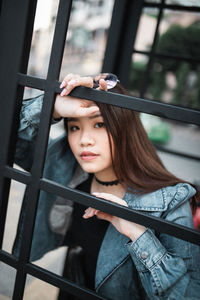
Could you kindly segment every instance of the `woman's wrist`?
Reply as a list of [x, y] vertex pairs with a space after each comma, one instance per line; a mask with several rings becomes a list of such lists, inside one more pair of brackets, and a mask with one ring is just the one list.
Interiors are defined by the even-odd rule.
[[56, 97], [54, 107], [53, 115], [53, 119], [59, 119], [63, 117], [61, 114], [64, 109], [63, 104], [64, 101], [67, 101], [62, 98], [64, 97], [62, 97], [58, 94]]
[[134, 227], [131, 231], [128, 235], [128, 236], [133, 242], [137, 240], [147, 229], [147, 228], [141, 225], [137, 224], [136, 223]]
[[53, 114], [53, 119], [56, 120], [62, 119], [61, 115], [58, 114], [55, 110], [55, 108]]

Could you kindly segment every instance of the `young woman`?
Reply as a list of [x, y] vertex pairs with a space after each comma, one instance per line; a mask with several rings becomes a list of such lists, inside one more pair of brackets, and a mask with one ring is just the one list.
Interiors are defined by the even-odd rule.
[[[125, 94], [116, 77], [111, 74], [104, 74], [94, 78], [70, 74], [65, 77], [61, 85], [62, 93], [56, 97], [53, 118], [63, 117], [67, 135], [53, 142], [49, 147], [47, 154], [44, 176], [60, 183], [92, 194], [98, 197], [103, 198], [184, 226], [193, 227], [191, 206], [195, 208], [198, 196], [194, 187], [187, 183], [180, 180], [168, 172], [163, 165], [150, 142], [136, 112], [109, 105], [71, 97], [69, 93], [77, 86], [95, 87], [105, 91], [109, 89], [113, 92]], [[41, 193], [39, 203], [32, 248], [32, 259], [38, 258], [47, 251], [58, 245], [60, 233], [65, 234], [64, 243], [72, 247], [80, 246], [83, 251], [81, 257], [81, 280], [86, 287], [94, 289], [101, 295], [110, 299], [198, 299], [200, 290], [200, 270], [199, 266], [200, 250], [198, 246], [162, 233], [158, 234], [146, 227], [74, 202], [72, 210], [72, 201]], [[18, 150], [16, 158], [19, 164], [27, 168], [26, 160], [22, 159], [29, 143], [33, 144], [37, 131], [42, 100], [42, 96], [26, 101], [22, 111]], [[16, 256], [20, 246], [20, 227], [15, 248]], [[67, 218], [58, 217], [59, 211], [66, 212]], [[67, 258], [75, 266], [73, 255]], [[63, 233], [64, 225], [68, 230]], [[50, 227], [45, 226], [48, 220]], [[66, 270], [66, 274], [71, 273]]]

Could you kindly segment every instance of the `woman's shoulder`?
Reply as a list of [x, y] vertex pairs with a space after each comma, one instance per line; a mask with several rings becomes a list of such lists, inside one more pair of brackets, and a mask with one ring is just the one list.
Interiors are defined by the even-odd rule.
[[130, 207], [137, 210], [152, 211], [156, 211], [161, 212], [173, 207], [177, 205], [181, 202], [184, 202], [188, 200], [193, 196], [195, 195], [196, 191], [190, 184], [186, 183], [178, 183], [177, 185], [164, 187], [160, 189], [150, 193], [144, 194], [140, 194], [140, 195], [128, 192], [126, 194], [124, 198], [128, 205]]

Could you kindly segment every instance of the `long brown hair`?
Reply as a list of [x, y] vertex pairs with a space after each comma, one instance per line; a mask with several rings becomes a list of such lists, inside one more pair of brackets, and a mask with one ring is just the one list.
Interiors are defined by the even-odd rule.
[[[177, 184], [185, 181], [178, 178], [169, 172], [164, 166], [156, 152], [155, 148], [150, 141], [142, 124], [138, 113], [132, 110], [127, 109], [115, 106], [109, 104], [97, 103], [102, 114], [106, 128], [108, 132], [108, 136], [112, 136], [114, 146], [111, 153], [115, 153], [112, 158], [113, 162], [113, 167], [116, 175], [123, 185], [130, 188], [139, 193], [148, 193], [164, 187]], [[109, 91], [116, 93], [123, 94], [127, 94], [123, 87], [118, 83], [115, 88]], [[195, 209], [199, 196], [198, 192], [192, 199], [192, 208]], [[110, 147], [112, 147], [111, 140], [110, 141]]]

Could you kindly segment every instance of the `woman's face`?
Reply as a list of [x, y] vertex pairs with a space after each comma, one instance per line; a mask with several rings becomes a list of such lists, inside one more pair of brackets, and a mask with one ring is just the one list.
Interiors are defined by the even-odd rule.
[[76, 118], [68, 118], [68, 138], [71, 149], [78, 162], [85, 172], [99, 174], [101, 173], [109, 177], [113, 175], [112, 161], [111, 156], [111, 152], [108, 135], [104, 123], [103, 118], [99, 112], [92, 116]]

